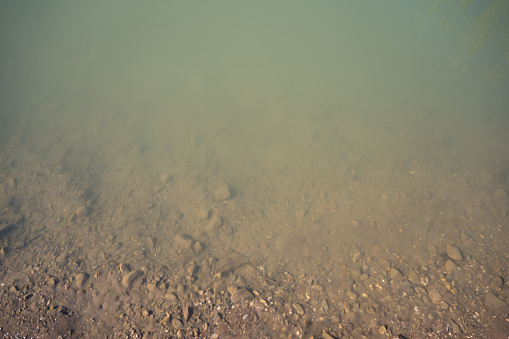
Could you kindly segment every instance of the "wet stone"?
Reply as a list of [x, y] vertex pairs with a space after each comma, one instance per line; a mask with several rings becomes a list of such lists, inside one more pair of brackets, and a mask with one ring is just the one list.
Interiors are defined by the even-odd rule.
[[352, 270], [351, 273], [352, 277], [360, 277], [362, 273], [360, 270], [356, 269], [357, 270]]
[[502, 290], [503, 284], [503, 280], [501, 277], [497, 276], [498, 277], [493, 278], [489, 285], [490, 288], [494, 291], [500, 292]]
[[463, 259], [463, 255], [459, 248], [456, 247], [451, 245], [447, 245], [446, 251], [448, 256], [452, 259], [458, 261], [462, 261]]
[[331, 317], [331, 321], [334, 323], [339, 323], [340, 321], [340, 317], [336, 315], [332, 315]]
[[356, 304], [355, 302], [352, 306], [352, 311], [354, 312], [358, 312], [360, 308], [360, 304], [356, 302]]
[[181, 284], [180, 283], [177, 287], [177, 292], [179, 295], [183, 295], [186, 291], [187, 289], [185, 285]]
[[413, 283], [416, 284], [420, 283], [419, 282], [419, 278], [416, 272], [412, 270], [408, 273], [408, 280]]
[[449, 273], [455, 272], [458, 268], [458, 265], [453, 261], [449, 259], [449, 260], [446, 261], [445, 266], [445, 270]]
[[393, 281], [401, 281], [403, 278], [403, 276], [400, 271], [397, 270], [393, 268], [391, 268], [389, 272], [390, 279]]
[[352, 256], [352, 260], [354, 263], [361, 259], [362, 259], [363, 255], [363, 253], [359, 251], [355, 251]]
[[351, 290], [347, 290], [346, 293], [346, 294], [350, 299], [355, 300], [358, 298], [358, 294], [355, 292]]
[[442, 297], [440, 293], [436, 290], [431, 290], [428, 295], [431, 301], [436, 304], [440, 304], [442, 300]]
[[191, 319], [192, 312], [192, 308], [188, 306], [185, 306], [183, 310], [183, 316], [185, 321], [189, 321], [190, 317]]
[[68, 256], [68, 252], [67, 251], [63, 251], [56, 259], [55, 262], [58, 264], [64, 263], [66, 260]]
[[173, 293], [167, 293], [165, 296], [166, 299], [172, 302], [176, 302], [178, 300], [177, 296]]
[[411, 293], [412, 289], [412, 285], [410, 281], [406, 280], [405, 280], [400, 284], [399, 289], [400, 293]]
[[55, 287], [57, 282], [57, 280], [53, 277], [51, 277], [47, 280], [46, 285], [50, 287]]
[[171, 324], [171, 317], [167, 315], [168, 316], [165, 316], [162, 321], [162, 322], [164, 326], [169, 327]]
[[319, 292], [322, 292], [323, 291], [323, 287], [321, 285], [315, 284], [314, 286], [313, 284], [313, 289]]
[[247, 263], [248, 262], [245, 257], [238, 255], [236, 255], [232, 253], [226, 257], [221, 259], [222, 260], [217, 261], [216, 266], [222, 273], [226, 273], [230, 271]]
[[462, 331], [459, 325], [451, 318], [449, 321], [449, 324], [453, 332], [453, 333], [458, 334], [462, 333]]
[[76, 216], [80, 217], [84, 217], [84, 216], [88, 215], [89, 211], [87, 206], [85, 205], [81, 205], [83, 206], [78, 207], [75, 211]]
[[448, 303], [442, 301], [439, 306], [439, 308], [445, 310], [449, 309], [449, 307], [450, 307]]
[[193, 246], [194, 251], [195, 253], [199, 253], [203, 251], [203, 247], [201, 243], [198, 241], [196, 241]]
[[217, 312], [214, 312], [212, 318], [214, 323], [218, 323], [222, 318], [221, 314]]
[[231, 195], [228, 185], [224, 184], [215, 190], [214, 193], [215, 199], [218, 201], [223, 201], [229, 199]]
[[426, 289], [422, 288], [424, 287], [416, 286], [415, 289], [416, 293], [421, 294], [426, 294]]
[[143, 272], [139, 270], [135, 270], [137, 271], [130, 272], [125, 275], [122, 280], [122, 284], [124, 288], [128, 289], [131, 288], [135, 280], [143, 275]]
[[436, 331], [437, 333], [441, 333], [445, 331], [445, 326], [442, 322], [438, 322], [440, 323], [437, 323], [436, 327]]
[[253, 298], [253, 294], [246, 289], [244, 288], [238, 288], [231, 292], [231, 299], [232, 303], [237, 304], [243, 301], [249, 300]]
[[147, 245], [149, 249], [153, 249], [155, 245], [155, 240], [154, 238], [149, 236], [149, 237], [146, 238], [147, 242]]
[[156, 285], [154, 283], [151, 283], [147, 284], [147, 290], [150, 292], [154, 292], [156, 289]]
[[192, 276], [193, 275], [195, 274], [197, 270], [197, 267], [194, 263], [190, 265], [187, 269], [187, 273]]
[[251, 302], [250, 305], [252, 307], [257, 311], [260, 312], [264, 310], [265, 308], [264, 304], [262, 304], [259, 300], [255, 300]]
[[503, 300], [498, 297], [494, 294], [490, 292], [485, 295], [485, 305], [488, 307], [492, 307], [496, 308], [500, 307], [504, 307], [507, 303]]
[[175, 236], [174, 241], [177, 245], [183, 248], [190, 248], [192, 244], [192, 238], [186, 234], [177, 234], [179, 235]]
[[179, 330], [184, 329], [184, 325], [183, 325], [182, 321], [181, 321], [178, 319], [174, 318], [172, 321], [172, 325], [175, 329]]
[[383, 267], [387, 270], [389, 270], [391, 266], [391, 263], [388, 261], [384, 259], [380, 259], [379, 262], [382, 266]]
[[120, 271], [122, 274], [126, 274], [130, 272], [131, 271], [129, 265], [125, 264], [126, 263], [121, 263], [119, 266]]
[[80, 273], [76, 275], [75, 279], [75, 283], [77, 287], [81, 289], [81, 287], [82, 289], [86, 279], [86, 275], [84, 273]]
[[295, 310], [299, 315], [303, 315], [305, 313], [304, 309], [300, 304], [296, 303], [294, 303], [293, 306]]
[[424, 304], [430, 304], [431, 302], [430, 298], [426, 295], [422, 295], [421, 297], [421, 301], [422, 300]]

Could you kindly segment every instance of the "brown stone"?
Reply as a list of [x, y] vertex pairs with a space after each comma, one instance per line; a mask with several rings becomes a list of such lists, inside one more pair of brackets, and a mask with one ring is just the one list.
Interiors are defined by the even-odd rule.
[[218, 201], [222, 201], [227, 200], [229, 199], [231, 195], [228, 185], [224, 184], [214, 191], [214, 195], [216, 200]]
[[485, 295], [485, 305], [488, 307], [493, 307], [495, 308], [504, 307], [507, 303], [503, 300], [498, 297], [494, 294], [490, 292]]
[[127, 273], [124, 277], [123, 276], [122, 283], [123, 287], [127, 289], [131, 288], [133, 283], [135, 280], [143, 275], [143, 271], [138, 270]]
[[446, 250], [449, 257], [454, 260], [458, 261], [462, 261], [463, 259], [463, 255], [460, 249], [456, 247], [448, 244]]

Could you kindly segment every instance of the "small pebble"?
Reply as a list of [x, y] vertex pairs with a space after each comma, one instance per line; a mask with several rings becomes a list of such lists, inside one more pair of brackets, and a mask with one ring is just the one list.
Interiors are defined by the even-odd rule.
[[390, 277], [392, 281], [401, 281], [403, 279], [403, 275], [397, 270], [393, 268], [391, 268], [389, 272]]
[[428, 295], [432, 302], [436, 304], [440, 304], [442, 300], [442, 297], [440, 293], [436, 290], [431, 290]]
[[184, 328], [183, 323], [178, 319], [174, 318], [172, 321], [172, 324], [175, 329], [180, 330]]
[[135, 280], [139, 277], [143, 275], [143, 272], [139, 270], [135, 270], [137, 271], [130, 272], [125, 275], [122, 280], [122, 284], [124, 288], [129, 289], [132, 285]]
[[449, 260], [446, 261], [445, 266], [445, 270], [449, 273], [455, 272], [458, 268], [458, 265], [453, 261], [449, 259]]
[[298, 314], [301, 315], [303, 315], [305, 312], [303, 308], [300, 304], [296, 303], [294, 303], [293, 306]]
[[87, 276], [83, 273], [80, 273], [76, 275], [75, 279], [75, 283], [77, 287], [81, 289], [83, 287], [86, 277]]

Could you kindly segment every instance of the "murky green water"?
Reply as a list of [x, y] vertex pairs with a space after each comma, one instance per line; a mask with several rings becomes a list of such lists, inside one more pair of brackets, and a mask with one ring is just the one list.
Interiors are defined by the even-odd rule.
[[[479, 225], [507, 225], [509, 156], [508, 69], [504, 56], [507, 38], [494, 29], [507, 19], [487, 11], [480, 22], [486, 30], [478, 31], [475, 19], [488, 5], [476, 3], [464, 10], [438, 2], [436, 7], [424, 1], [349, 2], [345, 1], [220, 1], [198, 2], [70, 1], [11, 2], [0, 4], [0, 121], [2, 153], [2, 180], [10, 193], [9, 179], [18, 178], [18, 192], [27, 192], [27, 211], [52, 207], [56, 218], [69, 219], [77, 205], [86, 203], [96, 221], [88, 233], [123, 238], [123, 245], [133, 245], [132, 215], [151, 231], [141, 231], [170, 262], [174, 259], [174, 236], [184, 232], [203, 242], [207, 256], [220, 257], [233, 250], [274, 269], [281, 266], [296, 276], [305, 271], [343, 287], [343, 273], [336, 271], [359, 252], [365, 258], [395, 251], [404, 257], [410, 267], [419, 265], [445, 249], [445, 243], [464, 244], [479, 236]], [[46, 172], [49, 186], [60, 197], [75, 191], [76, 202], [30, 197], [30, 187]], [[486, 246], [496, 248], [492, 260], [507, 251], [506, 228]], [[49, 173], [64, 171], [75, 184], [62, 187]], [[214, 199], [214, 191], [226, 183], [232, 195], [225, 201]], [[224, 225], [218, 230], [206, 226], [209, 215], [220, 215]], [[196, 217], [203, 206], [208, 211], [207, 218]], [[174, 262], [185, 266], [187, 261], [180, 257]]]

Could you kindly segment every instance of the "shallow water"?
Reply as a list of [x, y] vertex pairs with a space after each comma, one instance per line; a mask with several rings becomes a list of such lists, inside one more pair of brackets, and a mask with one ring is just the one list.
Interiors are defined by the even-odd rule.
[[[28, 266], [50, 268], [63, 250], [70, 255], [69, 266], [47, 273], [72, 282], [75, 272], [84, 271], [92, 278], [97, 267], [127, 263], [135, 269], [168, 265], [177, 269], [212, 258], [220, 261], [235, 252], [282, 285], [286, 274], [306, 283], [324, 285], [332, 305], [336, 293], [364, 283], [362, 273], [379, 280], [376, 264], [385, 259], [414, 285], [413, 276], [437, 268], [435, 279], [440, 280], [448, 243], [461, 249], [470, 267], [487, 266], [477, 285], [468, 288], [484, 289], [494, 277], [509, 278], [505, 262], [507, 253], [509, 134], [507, 66], [498, 47], [508, 42], [500, 39], [471, 55], [461, 45], [471, 35], [473, 18], [485, 8], [477, 4], [462, 16], [452, 7], [431, 10], [426, 3], [266, 2], [98, 2], [44, 2], [1, 4], [0, 93], [3, 197], [15, 196], [15, 207], [5, 224], [16, 224], [1, 237], [10, 261], [25, 252], [46, 252], [53, 256], [32, 263], [29, 254], [24, 267], [0, 267], [6, 282]], [[204, 247], [187, 254], [181, 235]], [[337, 305], [343, 323], [362, 324], [368, 318], [352, 319]], [[214, 192], [227, 185], [229, 196], [218, 199]], [[444, 16], [455, 26], [451, 31], [441, 30]], [[495, 294], [507, 302], [507, 284]], [[242, 261], [222, 271], [223, 275], [245, 265]], [[210, 278], [198, 277], [197, 285], [208, 285]], [[220, 218], [220, 226], [209, 224], [212, 217]], [[82, 305], [94, 304], [86, 296]], [[42, 248], [36, 239], [46, 239]]]

